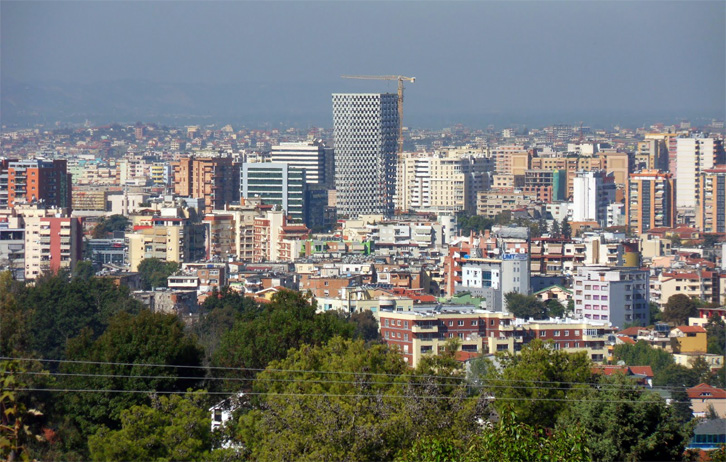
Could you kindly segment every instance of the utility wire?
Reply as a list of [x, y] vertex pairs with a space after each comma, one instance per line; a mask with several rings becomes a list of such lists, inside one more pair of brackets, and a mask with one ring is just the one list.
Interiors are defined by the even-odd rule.
[[[551, 401], [562, 402], [631, 403], [650, 403], [655, 404], [662, 403], [662, 400], [645, 401], [639, 400], [609, 400], [554, 398], [487, 397], [483, 396], [472, 397], [415, 395], [371, 394], [339, 394], [317, 393], [287, 393], [265, 392], [245, 392], [244, 395], [253, 396], [284, 397], [290, 397], [351, 398], [412, 398], [432, 400], [444, 399], [449, 400], [475, 400], [510, 401]], [[56, 388], [14, 388], [15, 391], [57, 392], [78, 393], [108, 393], [151, 394], [182, 395], [190, 393], [186, 391], [127, 390], [120, 390], [116, 389], [108, 390]], [[239, 392], [203, 392], [209, 395], [235, 395]], [[690, 404], [690, 401], [670, 401], [674, 404]]]

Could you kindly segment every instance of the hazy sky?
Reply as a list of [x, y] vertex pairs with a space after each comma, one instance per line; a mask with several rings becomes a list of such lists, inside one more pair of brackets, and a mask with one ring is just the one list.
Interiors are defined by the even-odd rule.
[[124, 79], [185, 83], [236, 83], [243, 90], [247, 82], [330, 84], [330, 91], [394, 91], [395, 83], [340, 80], [339, 74], [402, 74], [418, 78], [406, 88], [406, 113], [443, 111], [478, 112], [545, 112], [610, 111], [694, 113], [723, 118], [726, 99], [726, 1], [574, 2], [492, 2], [373, 2], [109, 1], [1, 1], [1, 77], [25, 81], [57, 81], [86, 83]]

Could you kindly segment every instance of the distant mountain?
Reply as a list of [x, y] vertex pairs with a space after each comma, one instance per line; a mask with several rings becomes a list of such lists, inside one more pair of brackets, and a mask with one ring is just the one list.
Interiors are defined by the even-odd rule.
[[216, 122], [250, 124], [267, 123], [332, 125], [331, 93], [335, 88], [333, 84], [282, 84], [260, 83], [234, 85], [230, 84], [171, 84], [128, 80], [88, 84], [74, 84], [54, 82], [25, 83], [3, 78], [0, 95], [0, 123], [9, 126], [26, 126], [39, 123], [48, 124], [58, 121], [68, 123], [91, 121], [95, 123], [147, 121], [170, 123]]

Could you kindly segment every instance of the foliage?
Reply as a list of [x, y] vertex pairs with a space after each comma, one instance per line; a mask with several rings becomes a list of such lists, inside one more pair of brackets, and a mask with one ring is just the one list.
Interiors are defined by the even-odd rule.
[[657, 303], [651, 302], [649, 304], [649, 311], [650, 323], [653, 324], [662, 321], [662, 312], [659, 307]]
[[601, 376], [599, 386], [586, 391], [581, 402], [571, 406], [568, 413], [564, 414], [560, 420], [559, 425], [565, 428], [579, 427], [585, 431], [587, 447], [591, 450], [594, 460], [605, 461], [678, 460], [683, 453], [692, 433], [692, 424], [684, 425], [675, 415], [672, 408], [656, 393], [643, 389], [623, 375]]
[[589, 451], [584, 442], [584, 431], [576, 427], [573, 431], [567, 430], [559, 430], [549, 434], [543, 429], [516, 422], [511, 413], [505, 413], [497, 424], [480, 432], [467, 449], [453, 440], [443, 440], [436, 437], [417, 440], [411, 449], [402, 452], [396, 461], [415, 462], [462, 461], [473, 462], [494, 460], [506, 462], [533, 461], [585, 461], [590, 459]]
[[497, 354], [503, 370], [493, 372], [485, 387], [496, 395], [494, 406], [501, 416], [504, 412], [513, 411], [517, 421], [538, 427], [553, 428], [558, 415], [566, 409], [568, 399], [577, 399], [592, 377], [591, 363], [585, 351], [573, 354], [553, 349], [553, 343], [536, 339], [523, 347], [520, 354], [505, 352]]
[[139, 264], [137, 270], [140, 274], [142, 286], [143, 290], [149, 290], [158, 287], [167, 287], [167, 278], [177, 272], [180, 267], [179, 263], [172, 261], [163, 261], [157, 258], [145, 258]]
[[166, 461], [181, 460], [185, 461], [208, 460], [211, 447], [210, 417], [205, 405], [205, 393], [199, 392], [185, 395], [157, 396], [152, 396], [151, 405], [137, 405], [121, 412], [121, 429], [114, 431], [102, 426], [98, 432], [90, 437], [88, 444], [92, 460], [143, 460]]
[[564, 239], [571, 239], [572, 235], [572, 229], [566, 216], [562, 221], [561, 226], [560, 224], [561, 234]]
[[633, 366], [651, 366], [654, 374], [657, 378], [660, 372], [667, 367], [674, 364], [674, 360], [672, 355], [664, 350], [650, 346], [646, 341], [638, 341], [635, 345], [625, 344], [615, 345], [613, 349], [613, 354], [614, 362], [623, 361], [626, 365]]
[[28, 423], [33, 418], [42, 415], [37, 409], [29, 409], [19, 400], [18, 391], [26, 386], [17, 376], [22, 372], [17, 362], [3, 361], [0, 365], [0, 409], [0, 456], [5, 460], [11, 461], [19, 458], [25, 461], [29, 460], [29, 456], [25, 446], [34, 439], [43, 439], [40, 435], [36, 434]]
[[204, 300], [203, 309], [199, 321], [191, 327], [191, 332], [196, 335], [200, 344], [204, 349], [208, 361], [212, 359], [223, 337], [238, 320], [252, 318], [260, 311], [260, 306], [251, 297], [247, 297], [225, 286], [219, 291], [215, 290]]
[[97, 239], [106, 238], [109, 233], [116, 231], [124, 231], [130, 222], [128, 218], [122, 215], [112, 215], [108, 217], [102, 217], [98, 224], [93, 229], [91, 233], [92, 238]]
[[687, 324], [688, 318], [698, 316], [697, 303], [689, 297], [683, 294], [676, 294], [669, 297], [662, 314], [662, 319], [667, 322], [675, 323], [676, 326]]
[[654, 369], [654, 386], [675, 387], [692, 387], [700, 383], [700, 375], [696, 370], [677, 364], [671, 364], [657, 371], [656, 373]]
[[60, 271], [57, 275], [41, 278], [33, 287], [26, 287], [17, 298], [19, 304], [28, 314], [29, 347], [45, 358], [63, 358], [66, 339], [78, 336], [82, 329], [88, 329], [92, 338], [97, 338], [104, 330], [112, 316], [121, 312], [138, 313], [144, 305], [130, 297], [128, 288], [116, 286], [111, 279], [91, 277], [87, 279], [79, 277], [75, 277], [69, 280], [67, 272]]
[[[86, 435], [94, 433], [101, 424], [114, 430], [119, 426], [122, 410], [149, 401], [145, 393], [112, 392], [111, 390], [134, 391], [184, 391], [199, 384], [205, 370], [200, 368], [203, 352], [195, 341], [185, 336], [183, 323], [174, 315], [155, 313], [144, 310], [135, 317], [122, 312], [115, 316], [104, 333], [94, 341], [88, 330], [82, 331], [81, 335], [69, 341], [67, 347], [67, 358], [72, 361], [83, 361], [88, 363], [69, 362], [62, 365], [61, 372], [72, 375], [61, 378], [61, 384], [67, 389], [110, 390], [106, 392], [90, 393], [69, 393], [63, 395], [62, 407], [65, 415]], [[156, 367], [143, 366], [146, 364], [160, 365]], [[170, 364], [176, 367], [163, 367]]]
[[458, 215], [457, 222], [458, 228], [462, 235], [466, 235], [473, 231], [476, 233], [482, 233], [486, 230], [490, 230], [495, 223], [492, 219], [478, 215], [469, 215], [463, 212]]
[[225, 367], [240, 367], [258, 369], [265, 368], [271, 361], [285, 358], [290, 348], [297, 348], [304, 344], [321, 345], [338, 334], [349, 339], [353, 336], [354, 326], [334, 313], [316, 314], [316, 304], [299, 292], [282, 290], [273, 296], [272, 301], [253, 317], [240, 319], [222, 338], [221, 342], [213, 357], [213, 365]]
[[558, 299], [554, 298], [546, 301], [545, 303], [548, 314], [549, 317], [562, 318], [568, 311], [567, 309]]
[[726, 323], [720, 316], [716, 315], [711, 317], [705, 327], [707, 334], [707, 352], [713, 354], [722, 355], [726, 354]]
[[0, 272], [0, 354], [4, 356], [13, 357], [29, 350], [31, 341], [30, 326], [30, 320], [32, 316], [32, 311], [22, 307], [17, 301], [17, 297], [23, 289], [21, 284], [13, 280], [11, 271]]
[[726, 462], [726, 444], [721, 444], [718, 448], [708, 453], [709, 459], [713, 462]]
[[[442, 438], [460, 440], [476, 431], [480, 405], [479, 400], [467, 398], [465, 385], [447, 372], [454, 351], [448, 357], [430, 361], [423, 370], [437, 366], [441, 368], [436, 378], [421, 376], [418, 372], [411, 374], [398, 353], [380, 344], [367, 345], [361, 340], [352, 341], [336, 337], [323, 347], [305, 345], [291, 352], [286, 359], [274, 362], [258, 376], [254, 391], [264, 394], [259, 407], [241, 417], [239, 436], [244, 446], [249, 449], [251, 460], [391, 460], [399, 449], [409, 447], [417, 438], [435, 435]], [[458, 365], [455, 373], [462, 373]]]
[[529, 319], [546, 319], [548, 316], [547, 306], [534, 295], [527, 295], [515, 292], [510, 292], [505, 295], [507, 310], [518, 318]]
[[366, 310], [359, 312], [353, 313], [350, 318], [350, 320], [355, 327], [354, 338], [359, 338], [368, 341], [375, 341], [381, 339], [379, 329], [378, 322], [373, 315], [371, 311]]

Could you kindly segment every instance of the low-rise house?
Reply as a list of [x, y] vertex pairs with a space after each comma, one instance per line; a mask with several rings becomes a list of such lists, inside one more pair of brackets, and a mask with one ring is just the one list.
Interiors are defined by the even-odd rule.
[[726, 390], [714, 387], [705, 383], [702, 383], [694, 387], [687, 389], [688, 396], [691, 401], [694, 417], [704, 417], [707, 413], [710, 407], [712, 406], [717, 415], [721, 418], [726, 418]]
[[703, 327], [697, 326], [679, 326], [671, 330], [670, 337], [672, 341], [671, 345], [673, 349], [674, 353], [705, 353], [707, 350], [707, 332]]

